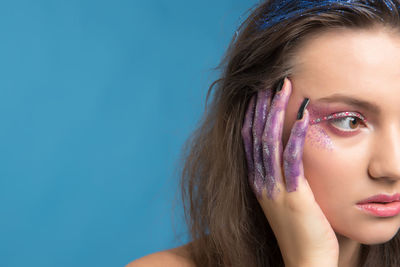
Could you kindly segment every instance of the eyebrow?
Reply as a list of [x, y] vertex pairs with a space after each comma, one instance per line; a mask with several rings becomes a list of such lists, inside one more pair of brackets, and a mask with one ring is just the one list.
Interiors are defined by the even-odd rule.
[[369, 110], [375, 113], [379, 113], [380, 109], [376, 104], [363, 100], [349, 96], [340, 94], [335, 94], [330, 96], [317, 99], [314, 101], [329, 103], [342, 103], [353, 106], [358, 107], [365, 110]]

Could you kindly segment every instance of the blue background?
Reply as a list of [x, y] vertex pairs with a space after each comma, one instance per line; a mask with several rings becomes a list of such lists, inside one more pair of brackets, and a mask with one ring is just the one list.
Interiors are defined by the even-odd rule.
[[0, 139], [0, 266], [123, 266], [137, 258], [153, 252], [181, 245], [187, 240], [177, 193], [179, 174], [175, 172], [182, 144], [194, 128], [203, 111], [205, 98], [208, 87], [218, 74], [211, 69], [217, 66], [237, 27], [256, 0], [149, 1], [109, 0], [81, 0], [49, 1], [14, 0], [0, 2]]

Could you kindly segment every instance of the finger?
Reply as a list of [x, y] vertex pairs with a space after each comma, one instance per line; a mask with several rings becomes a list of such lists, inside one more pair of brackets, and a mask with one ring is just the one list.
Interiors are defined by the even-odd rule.
[[[255, 95], [250, 99], [246, 112], [244, 122], [241, 132], [242, 138], [244, 145], [245, 152], [248, 169], [249, 175], [249, 177], [254, 177], [254, 173], [253, 152], [253, 144], [252, 127], [254, 115], [255, 103], [256, 99], [256, 95]], [[254, 181], [249, 181], [252, 182]]]
[[265, 171], [263, 166], [262, 153], [262, 135], [265, 125], [267, 118], [267, 114], [270, 104], [272, 94], [271, 90], [264, 90], [258, 92], [257, 97], [257, 101], [255, 110], [253, 126], [252, 130], [253, 134], [253, 146], [254, 172], [255, 175], [254, 180], [254, 188], [257, 194], [260, 195], [264, 186], [265, 175]]
[[286, 191], [291, 192], [296, 191], [298, 187], [299, 181], [304, 176], [304, 172], [303, 167], [302, 158], [304, 143], [309, 122], [309, 113], [305, 108], [308, 103], [308, 99], [305, 99], [302, 104], [300, 108], [298, 118], [294, 124], [287, 144], [284, 153], [283, 157], [284, 163], [284, 172], [286, 183]]
[[266, 171], [265, 180], [265, 185], [267, 192], [267, 197], [273, 200], [275, 191], [279, 191], [279, 184], [282, 184], [282, 172], [281, 168], [282, 148], [282, 134], [285, 112], [291, 91], [291, 83], [286, 77], [283, 85], [282, 90], [276, 93], [271, 105], [266, 124], [262, 137], [263, 149], [263, 163]]

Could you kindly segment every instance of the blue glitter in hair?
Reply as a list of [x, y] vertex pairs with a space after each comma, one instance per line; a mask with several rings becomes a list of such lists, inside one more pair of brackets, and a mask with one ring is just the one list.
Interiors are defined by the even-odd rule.
[[[269, 9], [266, 16], [261, 20], [258, 26], [262, 30], [273, 26], [285, 20], [286, 20], [305, 15], [306, 13], [310, 13], [315, 12], [319, 14], [328, 10], [335, 9], [339, 9], [345, 7], [351, 7], [355, 5], [369, 5], [376, 0], [363, 1], [351, 0], [325, 0], [321, 1], [299, 0], [273, 0]], [[382, 0], [389, 10], [392, 11], [395, 7], [392, 1], [388, 0]]]

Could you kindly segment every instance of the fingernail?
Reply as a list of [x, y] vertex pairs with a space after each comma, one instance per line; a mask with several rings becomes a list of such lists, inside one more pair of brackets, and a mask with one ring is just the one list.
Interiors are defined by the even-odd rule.
[[310, 98], [305, 98], [302, 103], [299, 109], [297, 116], [297, 120], [301, 120], [303, 117], [304, 111], [306, 108], [310, 100], [308, 99]]
[[281, 79], [277, 87], [276, 88], [276, 92], [280, 92], [282, 90], [285, 78]]

